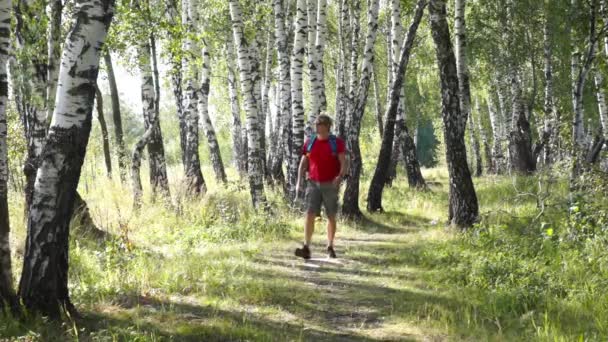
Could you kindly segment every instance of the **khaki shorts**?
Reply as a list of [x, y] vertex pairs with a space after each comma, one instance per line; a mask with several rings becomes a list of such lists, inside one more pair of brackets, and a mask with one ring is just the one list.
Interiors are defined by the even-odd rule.
[[338, 188], [331, 182], [320, 183], [312, 181], [308, 181], [306, 193], [307, 212], [319, 215], [321, 211], [321, 205], [323, 204], [325, 208], [327, 216], [336, 216], [338, 209]]

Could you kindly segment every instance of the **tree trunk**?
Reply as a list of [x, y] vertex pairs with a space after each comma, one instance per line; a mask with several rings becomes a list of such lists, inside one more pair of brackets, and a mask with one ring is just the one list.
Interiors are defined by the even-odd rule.
[[594, 78], [596, 87], [596, 94], [598, 105], [598, 110], [600, 119], [601, 129], [602, 134], [604, 137], [608, 136], [608, 108], [605, 95], [604, 85], [604, 81], [602, 73], [600, 71], [596, 70], [594, 74]]
[[5, 303], [14, 308], [16, 307], [17, 302], [13, 286], [11, 254], [9, 238], [10, 230], [8, 200], [8, 181], [9, 173], [8, 164], [7, 119], [6, 113], [8, 98], [8, 84], [7, 65], [10, 53], [10, 34], [11, 0], [0, 2], [0, 313]]
[[[549, 27], [549, 21], [546, 17], [544, 25], [543, 44], [544, 42], [544, 64], [545, 86], [544, 111], [544, 133], [549, 135], [549, 141], [552, 135], [559, 132], [554, 132], [554, 127], [556, 123], [551, 120], [554, 118], [553, 107], [554, 107], [553, 100], [553, 79], [552, 56], [551, 39]], [[550, 165], [553, 159], [551, 145], [548, 143], [544, 145], [542, 160], [544, 165]]]
[[159, 190], [165, 201], [170, 203], [170, 193], [168, 181], [167, 168], [159, 114], [160, 108], [160, 81], [157, 61], [156, 40], [154, 35], [150, 34], [149, 42], [150, 41], [149, 50], [152, 63], [152, 79], [154, 90], [152, 93], [154, 102], [154, 109], [157, 119], [154, 123], [154, 127], [151, 140], [147, 145], [150, 169], [150, 180], [153, 191], [153, 197]]
[[[170, 68], [171, 66], [170, 75], [171, 85], [175, 101], [179, 130], [180, 148], [182, 160], [182, 164], [185, 172], [187, 171], [186, 156], [187, 129], [186, 124], [186, 120], [184, 116], [184, 95], [182, 90], [183, 74], [182, 63], [184, 62], [182, 54], [171, 51], [169, 52]], [[174, 27], [181, 24], [184, 24], [178, 11], [178, 5], [177, 0], [165, 0], [166, 10], [166, 16], [170, 26]], [[169, 29], [168, 34], [171, 40], [170, 44], [177, 48], [182, 49], [183, 45], [183, 39], [181, 34]], [[183, 1], [182, 8], [187, 8], [188, 5], [186, 1]]]
[[[419, 0], [416, 8], [414, 17], [411, 25], [401, 47], [400, 52], [398, 67], [394, 75], [394, 82], [391, 90], [390, 101], [386, 116], [386, 126], [384, 129], [384, 134], [375, 170], [368, 193], [367, 202], [367, 210], [371, 212], [382, 210], [382, 195], [390, 163], [395, 127], [395, 121], [400, 101], [401, 90], [403, 86], [404, 79], [407, 66], [418, 27], [426, 4], [426, 0]], [[410, 138], [409, 142], [413, 143]]]
[[279, 67], [279, 99], [277, 109], [277, 126], [278, 134], [277, 138], [276, 151], [272, 153], [273, 157], [269, 167], [271, 176], [274, 181], [284, 183], [284, 178], [282, 164], [285, 159], [289, 160], [289, 156], [285, 154], [285, 150], [284, 146], [288, 144], [288, 132], [290, 128], [289, 122], [291, 107], [290, 61], [289, 57], [288, 38], [285, 27], [285, 14], [283, 10], [284, 6], [282, 0], [274, 0], [275, 30], [275, 43], [277, 48], [277, 52]]
[[511, 80], [512, 100], [513, 98], [512, 106], [513, 110], [512, 117], [512, 126], [509, 135], [509, 169], [517, 173], [528, 174], [536, 171], [536, 159], [533, 153], [530, 124], [525, 113], [520, 80], [516, 71], [512, 71]]
[[336, 112], [335, 129], [338, 136], [342, 138], [345, 138], [346, 121], [348, 101], [348, 95], [346, 86], [347, 82], [347, 74], [348, 70], [345, 61], [350, 59], [351, 50], [347, 47], [350, 46], [349, 36], [350, 32], [349, 13], [349, 4], [348, 0], [339, 0], [339, 13], [340, 17], [338, 23], [339, 54], [340, 56], [337, 67], [336, 86]]
[[111, 179], [112, 175], [112, 167], [110, 149], [109, 140], [109, 136], [105, 119], [104, 115], [102, 94], [99, 88], [96, 83], [95, 87], [96, 99], [96, 105], [98, 120], [100, 124], [100, 128], [102, 133], [102, 137], [105, 165], [106, 167], [107, 177]]
[[201, 169], [199, 151], [199, 113], [203, 110], [202, 105], [205, 104], [204, 110], [207, 110], [206, 105], [207, 99], [201, 100], [203, 93], [198, 84], [200, 80], [199, 71], [196, 60], [200, 58], [201, 51], [197, 43], [192, 37], [197, 34], [198, 22], [197, 4], [196, 0], [184, 0], [182, 6], [182, 21], [188, 33], [183, 40], [183, 44], [182, 48], [185, 53], [182, 59], [183, 80], [185, 84], [184, 103], [182, 115], [183, 122], [181, 125], [186, 130], [183, 134], [185, 139], [185, 148], [183, 152], [183, 159], [186, 177], [187, 193], [194, 196], [206, 193], [206, 184]]
[[47, 140], [42, 152], [40, 166], [37, 171], [36, 181], [28, 219], [28, 231], [25, 249], [23, 270], [19, 288], [19, 293], [25, 307], [34, 312], [56, 319], [60, 317], [61, 308], [66, 308], [74, 314], [74, 308], [69, 299], [68, 282], [68, 253], [69, 221], [72, 215], [74, 200], [90, 132], [96, 81], [101, 50], [113, 13], [113, 0], [92, 1], [82, 0], [75, 4], [72, 28], [66, 39], [62, 56], [57, 93], [57, 101]]
[[29, 210], [33, 195], [36, 172], [39, 165], [39, 157], [45, 141], [47, 127], [45, 103], [46, 99], [46, 92], [47, 62], [42, 56], [46, 55], [47, 51], [39, 51], [39, 40], [46, 38], [34, 24], [40, 14], [35, 6], [25, 1], [18, 1], [15, 5], [15, 13], [14, 17], [16, 21], [15, 32], [18, 47], [29, 51], [17, 56], [18, 66], [13, 72], [22, 78], [17, 82], [22, 88], [16, 94], [17, 107], [22, 117], [27, 148], [26, 159], [24, 165], [24, 173], [26, 178], [25, 199], [25, 212]]
[[226, 50], [228, 58], [228, 84], [231, 107], [232, 119], [232, 131], [231, 131], [233, 147], [233, 162], [241, 178], [245, 177], [247, 170], [247, 156], [246, 149], [244, 145], [243, 133], [240, 115], [240, 107], [238, 97], [238, 93], [235, 74], [234, 57], [232, 42], [227, 44]]
[[379, 135], [382, 140], [383, 134], [383, 120], [382, 113], [383, 111], [379, 93], [377, 76], [373, 64], [372, 66], [374, 69], [372, 73], [373, 80], [373, 84], [374, 97], [376, 120], [378, 127]]
[[448, 24], [446, 18], [446, 7], [445, 0], [431, 0], [429, 6], [431, 31], [435, 45], [441, 82], [442, 112], [444, 127], [444, 137], [446, 149], [446, 157], [449, 175], [449, 206], [448, 221], [452, 224], [462, 228], [468, 228], [478, 220], [478, 203], [470, 172], [467, 163], [464, 135], [466, 123], [466, 118], [460, 110], [459, 89], [459, 83], [455, 58], [452, 47]]
[[484, 151], [484, 155], [486, 160], [486, 172], [491, 173], [493, 169], [492, 149], [491, 149], [487, 133], [482, 123], [482, 117], [481, 106], [478, 100], [476, 98], [476, 110], [478, 118], [478, 128], [479, 132], [482, 142]]
[[62, 4], [62, 0], [51, 0], [47, 6], [49, 19], [47, 32], [47, 45], [48, 49], [47, 58], [47, 70], [46, 99], [47, 123], [50, 124], [55, 104], [55, 97], [59, 67], [58, 62], [61, 56], [61, 46], [60, 42], [61, 36], [61, 25], [63, 5]]
[[468, 117], [469, 128], [471, 148], [473, 152], [473, 160], [475, 164], [475, 176], [478, 177], [482, 175], [482, 161], [480, 145], [479, 140], [476, 134], [476, 127], [474, 118], [472, 112], [469, 112]]
[[359, 79], [357, 76], [358, 72], [358, 65], [360, 49], [360, 22], [361, 0], [352, 0], [351, 5], [349, 9], [350, 13], [351, 42], [350, 43], [350, 55], [349, 78], [348, 97], [345, 120], [345, 130], [344, 137], [348, 139], [349, 126], [351, 123], [352, 113], [356, 104], [357, 90], [358, 92], [357, 83]]
[[263, 161], [264, 155], [261, 146], [261, 132], [259, 122], [258, 107], [254, 90], [253, 72], [250, 51], [247, 40], [243, 32], [243, 24], [241, 10], [238, 1], [234, 0], [229, 1], [232, 24], [232, 28], [234, 40], [237, 47], [237, 56], [239, 67], [240, 78], [242, 94], [245, 102], [244, 106], [247, 113], [247, 124], [248, 168], [250, 188], [253, 205], [256, 209], [262, 208], [266, 206], [266, 197], [264, 191], [264, 172]]
[[[198, 98], [198, 111], [201, 117], [203, 129], [207, 139], [210, 156], [216, 177], [219, 182], [226, 183], [227, 180], [216, 134], [209, 115], [208, 106], [208, 101], [210, 89], [210, 59], [207, 47], [205, 47], [202, 53], [203, 57], [202, 76], [202, 84]], [[198, 123], [192, 122], [193, 126]], [[198, 130], [196, 130], [196, 134], [198, 135]]]
[[291, 156], [288, 167], [289, 199], [294, 200], [298, 194], [295, 193], [297, 179], [298, 167], [301, 155], [301, 148], [304, 142], [304, 107], [302, 89], [303, 61], [306, 39], [307, 28], [305, 6], [305, 0], [297, 0], [297, 9], [294, 44], [290, 70], [291, 80], [291, 95], [292, 129]]
[[118, 91], [111, 58], [110, 52], [107, 50], [104, 54], [104, 59], [108, 76], [109, 85], [112, 104], [112, 114], [118, 159], [118, 163], [121, 182], [126, 183], [127, 171], [126, 162], [127, 158], [123, 132], [120, 105]]
[[323, 62], [326, 28], [326, 16], [327, 0], [308, 0], [308, 16], [309, 34], [308, 38], [309, 60], [308, 64], [310, 76], [311, 90], [311, 106], [306, 129], [307, 137], [314, 132], [314, 123], [318, 115], [327, 108], [327, 102], [325, 94], [324, 73], [324, 67]]
[[[391, 45], [390, 49], [391, 53], [390, 68], [392, 73], [391, 77], [393, 84], [397, 76], [400, 60], [399, 60], [402, 47], [403, 37], [403, 29], [401, 23], [401, 0], [391, 0]], [[403, 85], [400, 90], [400, 94], [399, 103], [397, 109], [397, 124], [395, 130], [395, 135], [397, 139], [395, 139], [392, 149], [392, 155], [389, 176], [387, 180], [390, 184], [397, 174], [397, 166], [402, 159], [402, 142], [404, 135], [403, 127], [405, 126], [405, 101]]]
[[[367, 101], [369, 87], [371, 82], [372, 65], [374, 60], [374, 45], [376, 40], [378, 25], [379, 0], [368, 0], [367, 9], [368, 9], [367, 18], [367, 35], [365, 41], [365, 46], [363, 52], [363, 59], [361, 67], [360, 78], [357, 95], [354, 99], [354, 104], [353, 109], [350, 113], [350, 118], [348, 122], [347, 146], [351, 156], [350, 167], [350, 175], [347, 180], [343, 199], [342, 212], [344, 216], [352, 218], [360, 218], [362, 215], [359, 205], [359, 193], [360, 179], [362, 168], [362, 161], [359, 141], [359, 137], [362, 119], [364, 114]], [[385, 134], [387, 134], [385, 126]]]
[[501, 142], [502, 142], [501, 128], [500, 124], [502, 120], [492, 100], [493, 96], [491, 92], [487, 98], [488, 110], [492, 132], [492, 173], [499, 174], [503, 171], [504, 155]]

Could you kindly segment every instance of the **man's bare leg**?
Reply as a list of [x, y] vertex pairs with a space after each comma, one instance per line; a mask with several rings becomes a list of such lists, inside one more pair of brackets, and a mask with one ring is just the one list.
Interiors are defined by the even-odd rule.
[[316, 215], [317, 214], [308, 212], [306, 215], [305, 222], [305, 244], [306, 246], [310, 246], [310, 245], [314, 231], [314, 228]]
[[334, 243], [334, 240], [336, 232], [337, 225], [336, 221], [336, 217], [336, 215], [328, 216], [327, 230], [328, 246], [329, 247], [333, 247]]

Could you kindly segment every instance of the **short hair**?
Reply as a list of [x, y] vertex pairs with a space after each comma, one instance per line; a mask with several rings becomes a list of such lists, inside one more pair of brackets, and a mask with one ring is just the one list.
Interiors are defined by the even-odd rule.
[[330, 127], [332, 126], [333, 122], [332, 118], [325, 112], [321, 112], [317, 118], [316, 117], [315, 123], [328, 125]]

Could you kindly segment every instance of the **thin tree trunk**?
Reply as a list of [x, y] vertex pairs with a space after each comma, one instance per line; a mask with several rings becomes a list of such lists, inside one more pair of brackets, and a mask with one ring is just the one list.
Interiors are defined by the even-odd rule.
[[41, 56], [45, 56], [47, 51], [39, 51], [39, 39], [45, 39], [33, 24], [40, 13], [32, 4], [24, 1], [18, 1], [15, 5], [15, 13], [14, 17], [16, 21], [15, 31], [17, 46], [21, 49], [33, 49], [34, 53], [29, 52], [18, 58], [18, 65], [13, 72], [22, 78], [19, 83], [23, 88], [16, 92], [17, 107], [22, 118], [27, 146], [26, 160], [24, 164], [24, 173], [26, 178], [25, 199], [25, 207], [26, 215], [31, 204], [36, 174], [39, 163], [39, 157], [44, 144], [48, 125], [46, 119], [47, 115], [45, 107], [46, 91], [47, 63]]
[[24, 264], [19, 289], [19, 293], [26, 308], [55, 319], [60, 317], [61, 308], [65, 308], [75, 314], [75, 309], [69, 300], [68, 279], [68, 253], [69, 221], [72, 215], [74, 200], [91, 128], [93, 105], [101, 49], [113, 15], [113, 1], [92, 1], [82, 0], [75, 3], [72, 28], [66, 39], [62, 56], [57, 93], [57, 102], [47, 140], [42, 153], [28, 219], [28, 231], [24, 256]]
[[[179, 128], [180, 147], [182, 163], [185, 172], [187, 171], [186, 156], [187, 129], [186, 122], [184, 115], [184, 95], [182, 89], [183, 75], [183, 71], [182, 67], [183, 59], [182, 53], [176, 53], [171, 50], [169, 53], [170, 67], [171, 65], [170, 76], [171, 84], [176, 106], [176, 111]], [[170, 25], [173, 27], [184, 24], [178, 11], [178, 0], [165, 0], [166, 8], [166, 15]], [[177, 33], [173, 30], [167, 30], [173, 46], [182, 48], [183, 39], [180, 33]], [[183, 1], [182, 8], [189, 6], [186, 1]]]
[[13, 285], [11, 255], [9, 238], [10, 230], [8, 199], [8, 179], [9, 175], [7, 133], [7, 118], [6, 113], [8, 98], [8, 83], [7, 66], [10, 53], [10, 34], [11, 0], [0, 2], [0, 313], [7, 302], [10, 307], [15, 308], [17, 303]]
[[58, 63], [61, 56], [61, 46], [60, 42], [61, 36], [61, 26], [63, 5], [62, 4], [62, 0], [51, 0], [47, 7], [49, 11], [47, 14], [49, 18], [48, 26], [47, 41], [48, 52], [47, 55], [47, 74], [46, 97], [47, 123], [50, 124], [55, 104], [55, 97], [59, 67]]
[[238, 93], [235, 74], [234, 57], [232, 42], [227, 44], [226, 50], [228, 58], [228, 84], [231, 107], [232, 119], [232, 130], [231, 132], [233, 145], [233, 162], [241, 178], [245, 177], [247, 170], [247, 156], [246, 149], [244, 145], [243, 133], [240, 115], [240, 107], [238, 97]]
[[350, 113], [350, 118], [348, 124], [347, 146], [351, 156], [350, 167], [350, 176], [347, 180], [343, 199], [342, 212], [346, 217], [355, 218], [360, 218], [362, 215], [359, 205], [359, 190], [362, 167], [362, 162], [359, 139], [361, 124], [367, 102], [368, 92], [371, 81], [372, 66], [374, 59], [374, 45], [376, 40], [378, 25], [379, 0], [368, 0], [367, 8], [368, 10], [367, 17], [368, 21], [367, 26], [367, 35], [365, 41], [365, 46], [363, 52], [363, 59], [361, 67], [360, 78], [357, 95], [354, 99], [354, 104], [353, 109]]
[[314, 122], [319, 114], [327, 108], [327, 102], [325, 94], [324, 73], [323, 57], [324, 51], [326, 28], [326, 16], [327, 0], [308, 0], [308, 11], [309, 37], [308, 47], [309, 49], [309, 68], [311, 88], [311, 107], [305, 134], [310, 135], [314, 130]]
[[204, 132], [207, 138], [210, 156], [216, 177], [219, 182], [226, 183], [227, 179], [223, 163], [220, 152], [219, 144], [217, 139], [216, 134], [209, 115], [208, 106], [208, 101], [210, 89], [210, 58], [207, 47], [204, 47], [202, 53], [203, 57], [202, 76], [202, 84], [198, 98], [198, 111], [200, 115]]
[[[150, 111], [154, 111], [157, 119], [154, 123], [154, 127], [151, 139], [147, 146], [150, 170], [150, 182], [152, 186], [153, 194], [161, 193], [165, 201], [170, 202], [170, 193], [168, 181], [167, 168], [159, 116], [160, 92], [158, 68], [156, 58], [155, 37], [151, 34], [147, 50], [148, 68], [151, 60], [152, 71], [150, 81], [153, 87], [151, 91], [146, 87], [147, 91], [144, 96], [142, 87], [142, 101], [144, 104], [144, 111]], [[146, 109], [145, 101], [153, 101], [152, 107]], [[144, 114], [144, 118], [152, 118], [151, 112]], [[149, 71], [146, 69], [146, 79]], [[144, 100], [143, 96], [151, 98]], [[143, 124], [149, 124], [145, 120]]]
[[473, 159], [475, 167], [475, 176], [478, 177], [482, 175], [482, 160], [479, 140], [476, 134], [476, 127], [474, 118], [472, 112], [469, 112], [468, 118], [471, 148], [473, 152]]
[[426, 0], [419, 0], [415, 12], [414, 18], [401, 47], [397, 71], [395, 73], [395, 79], [391, 90], [390, 103], [386, 116], [386, 126], [384, 130], [384, 134], [375, 170], [368, 193], [367, 202], [367, 210], [371, 212], [382, 210], [382, 194], [386, 181], [385, 182], [389, 168], [395, 128], [395, 121], [400, 101], [401, 90], [403, 87], [406, 69], [416, 33], [426, 4]]
[[[377, 75], [374, 70], [372, 73], [373, 80], [373, 84], [374, 97], [376, 120], [380, 137], [382, 140], [383, 134], [383, 122], [382, 113], [383, 111], [379, 93]], [[372, 68], [374, 68], [375, 69], [373, 65]]]
[[106, 51], [104, 54], [104, 58], [109, 84], [112, 106], [112, 114], [118, 159], [118, 163], [121, 182], [125, 184], [127, 175], [127, 169], [126, 165], [127, 157], [124, 138], [119, 98], [115, 75], [113, 69], [113, 64], [111, 58], [110, 52]]
[[444, 137], [446, 149], [446, 157], [449, 175], [449, 206], [448, 221], [458, 227], [467, 228], [476, 222], [478, 217], [478, 203], [470, 172], [467, 163], [464, 135], [466, 124], [466, 118], [460, 110], [459, 89], [459, 83], [455, 57], [452, 47], [448, 24], [446, 18], [446, 5], [445, 0], [430, 0], [429, 8], [430, 16], [430, 26], [436, 50], [441, 82], [442, 114], [444, 126]]
[[279, 67], [279, 103], [277, 107], [277, 115], [278, 133], [276, 146], [277, 150], [273, 155], [273, 159], [270, 165], [270, 173], [275, 182], [285, 182], [284, 178], [282, 165], [284, 160], [289, 160], [289, 155], [286, 155], [285, 151], [290, 149], [283, 146], [288, 145], [290, 127], [291, 97], [290, 68], [290, 64], [288, 44], [288, 37], [285, 27], [285, 15], [283, 8], [285, 7], [282, 0], [274, 0], [275, 30], [275, 43], [277, 47], [277, 52]]
[[502, 140], [500, 123], [501, 119], [492, 99], [493, 97], [492, 93], [490, 93], [487, 99], [488, 110], [492, 132], [492, 173], [498, 174], [502, 172], [503, 168], [503, 162], [504, 156], [501, 142]]
[[266, 197], [264, 191], [264, 156], [261, 143], [262, 139], [259, 121], [258, 106], [254, 88], [253, 70], [254, 64], [251, 59], [256, 57], [251, 55], [246, 37], [244, 36], [241, 10], [238, 1], [234, 0], [229, 1], [232, 24], [232, 28], [234, 40], [237, 47], [237, 56], [239, 68], [241, 87], [245, 103], [245, 109], [247, 113], [247, 128], [248, 168], [250, 188], [253, 205], [256, 209], [262, 208], [266, 206]]
[[594, 78], [596, 87], [596, 96], [598, 104], [598, 109], [600, 120], [602, 136], [607, 137], [608, 135], [608, 108], [606, 100], [605, 92], [603, 75], [600, 71], [596, 70], [594, 74]]
[[102, 134], [102, 141], [107, 177], [111, 179], [112, 175], [112, 167], [108, 131], [104, 115], [103, 103], [103, 99], [102, 94], [99, 88], [96, 83], [95, 87], [97, 115], [101, 130]]
[[[546, 17], [544, 25], [543, 44], [544, 42], [544, 65], [545, 87], [544, 110], [544, 132], [549, 135], [549, 140], [551, 140], [551, 136], [556, 133], [554, 130], [555, 123], [551, 120], [554, 118], [553, 107], [554, 107], [553, 100], [553, 77], [552, 58], [551, 37], [549, 27], [549, 21]], [[553, 159], [551, 145], [548, 143], [544, 145], [542, 161], [544, 165], [550, 165]]]
[[[477, 98], [476, 100], [476, 109], [478, 120], [477, 125], [478, 123], [478, 128], [480, 136], [482, 141], [484, 153], [486, 164], [486, 172], [491, 173], [493, 169], [493, 160], [492, 149], [490, 145], [487, 133], [485, 128], [482, 123], [482, 115], [481, 106]], [[480, 164], [481, 166], [481, 161]]]
[[304, 141], [304, 107], [302, 89], [303, 63], [307, 29], [305, 6], [305, 0], [297, 0], [297, 11], [295, 29], [295, 34], [290, 74], [291, 76], [291, 91], [292, 133], [291, 156], [288, 167], [289, 198], [294, 199], [298, 194], [295, 193], [297, 178], [298, 167], [301, 155], [300, 151]]
[[182, 21], [188, 33], [183, 40], [182, 50], [186, 53], [182, 59], [183, 80], [185, 84], [185, 91], [183, 95], [184, 105], [182, 109], [182, 115], [183, 123], [180, 124], [185, 131], [183, 133], [185, 141], [185, 147], [183, 151], [183, 160], [185, 168], [187, 191], [190, 195], [199, 195], [206, 193], [206, 184], [201, 169], [199, 151], [199, 114], [202, 109], [201, 105], [205, 104], [204, 110], [207, 110], [206, 106], [207, 98], [201, 103], [200, 97], [204, 95], [199, 87], [199, 69], [196, 62], [200, 56], [201, 51], [197, 43], [192, 37], [197, 33], [198, 25], [198, 19], [197, 4], [196, 0], [184, 0], [182, 6]]
[[340, 57], [338, 63], [336, 81], [336, 130], [338, 137], [345, 138], [346, 121], [348, 101], [346, 83], [347, 85], [347, 72], [348, 72], [345, 61], [350, 60], [350, 55], [351, 51], [348, 47], [350, 44], [349, 36], [350, 32], [349, 15], [349, 4], [348, 0], [339, 0], [339, 14], [340, 16], [338, 25], [339, 53]]

